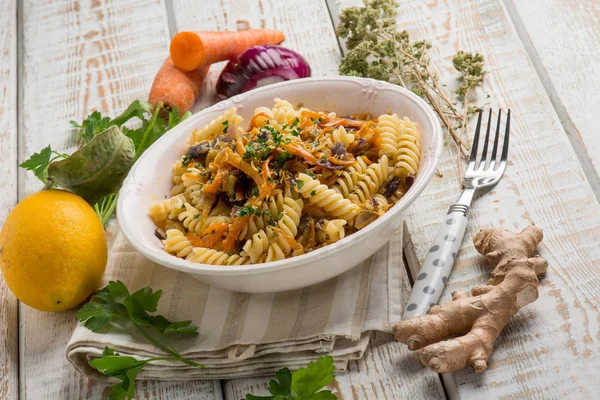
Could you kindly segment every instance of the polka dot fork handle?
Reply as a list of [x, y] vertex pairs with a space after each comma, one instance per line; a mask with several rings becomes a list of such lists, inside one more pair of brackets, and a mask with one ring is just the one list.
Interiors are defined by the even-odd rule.
[[415, 280], [413, 288], [402, 319], [406, 319], [426, 314], [430, 307], [437, 303], [447, 281], [461, 244], [466, 229], [468, 205], [463, 209], [455, 206], [451, 207], [437, 233]]
[[[466, 229], [468, 212], [475, 192], [480, 189], [493, 187], [499, 182], [506, 168], [509, 142], [510, 120], [510, 109], [506, 114], [504, 136], [499, 160], [498, 155], [500, 140], [500, 129], [502, 118], [502, 111], [498, 112], [495, 135], [492, 135], [492, 110], [489, 110], [487, 124], [481, 157], [478, 157], [478, 148], [482, 123], [483, 110], [480, 110], [475, 131], [469, 163], [463, 179], [464, 189], [456, 203], [450, 207], [444, 221], [441, 225], [417, 276], [402, 319], [406, 319], [425, 315], [430, 308], [437, 303], [450, 274], [462, 241]], [[493, 148], [491, 148], [492, 136], [495, 136]]]

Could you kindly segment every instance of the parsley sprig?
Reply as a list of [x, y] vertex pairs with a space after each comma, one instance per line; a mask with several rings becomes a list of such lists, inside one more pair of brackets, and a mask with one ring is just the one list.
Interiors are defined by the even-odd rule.
[[[124, 326], [131, 326], [149, 342], [164, 352], [165, 356], [142, 359], [121, 355], [107, 345], [101, 356], [90, 361], [90, 365], [104, 375], [113, 377], [121, 381], [111, 387], [109, 400], [133, 399], [135, 395], [135, 380], [146, 365], [155, 361], [167, 361], [182, 362], [196, 368], [204, 368], [201, 364], [196, 363], [182, 356], [167, 339], [168, 335], [179, 334], [188, 335], [197, 333], [198, 327], [189, 321], [170, 321], [161, 315], [150, 314], [156, 312], [162, 291], [154, 291], [148, 286], [131, 294], [122, 281], [110, 281], [106, 287], [93, 294], [92, 299], [77, 312], [76, 317], [86, 328], [98, 333], [111, 324], [120, 324]], [[248, 393], [244, 400], [335, 400], [336, 396], [329, 390], [322, 390], [335, 379], [334, 372], [335, 368], [332, 356], [324, 356], [292, 373], [288, 368], [281, 368], [276, 374], [276, 379], [270, 381], [269, 390], [272, 396], [257, 396]]]
[[301, 368], [292, 373], [288, 368], [280, 369], [276, 374], [276, 380], [271, 380], [268, 389], [272, 396], [257, 396], [250, 394], [246, 395], [245, 400], [334, 400], [338, 398], [329, 390], [321, 390], [336, 379], [333, 373], [335, 369], [332, 356], [324, 356], [319, 358], [316, 362], [310, 362], [307, 368]]
[[76, 317], [87, 328], [97, 333], [105, 328], [110, 324], [119, 323], [131, 326], [149, 342], [166, 353], [166, 356], [140, 360], [127, 356], [121, 356], [109, 347], [105, 348], [102, 356], [90, 361], [90, 365], [98, 370], [102, 374], [114, 377], [122, 381], [111, 387], [110, 399], [114, 400], [127, 398], [131, 399], [134, 395], [134, 383], [138, 374], [148, 363], [159, 360], [166, 360], [180, 362], [199, 368], [204, 368], [201, 364], [196, 363], [182, 356], [167, 339], [168, 335], [179, 334], [188, 335], [197, 333], [198, 327], [189, 321], [170, 321], [161, 315], [153, 315], [149, 314], [156, 312], [158, 303], [162, 294], [161, 290], [155, 291], [147, 287], [130, 294], [124, 283], [120, 281], [111, 281], [106, 287], [94, 293], [91, 301], [86, 304], [77, 312]]

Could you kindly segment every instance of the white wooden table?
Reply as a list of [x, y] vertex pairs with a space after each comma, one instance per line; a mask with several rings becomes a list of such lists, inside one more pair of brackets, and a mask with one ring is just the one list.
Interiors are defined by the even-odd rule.
[[[600, 80], [600, 0], [401, 0], [398, 15], [401, 25], [418, 38], [426, 38], [434, 42], [434, 62], [444, 76], [452, 76], [451, 57], [458, 49], [483, 52], [487, 62], [486, 86], [492, 106], [513, 109], [510, 164], [505, 177], [489, 196], [475, 204], [467, 235], [487, 226], [520, 229], [533, 222], [544, 229], [545, 239], [540, 251], [550, 264], [548, 276], [541, 284], [539, 300], [517, 314], [500, 336], [488, 370], [478, 375], [467, 371], [443, 377], [422, 368], [405, 346], [391, 342], [389, 336], [379, 334], [362, 361], [351, 364], [351, 372], [339, 376], [333, 386], [339, 399], [534, 398], [597, 398], [600, 390], [600, 228], [600, 138], [597, 134]], [[332, 25], [342, 7], [357, 4], [357, 0], [74, 0], [0, 0], [0, 223], [18, 201], [41, 187], [35, 176], [17, 168], [17, 164], [47, 144], [58, 150], [72, 150], [76, 143], [69, 130], [68, 120], [80, 120], [95, 108], [113, 113], [125, 108], [133, 99], [146, 97], [154, 75], [165, 58], [170, 37], [178, 30], [234, 30], [249, 26], [281, 29], [288, 36], [285, 45], [301, 52], [312, 66], [313, 75], [336, 75], [341, 52]], [[107, 387], [77, 373], [65, 359], [65, 345], [75, 324], [74, 312], [42, 313], [18, 303], [0, 279], [0, 399], [106, 399]], [[405, 253], [414, 274], [446, 209], [458, 193], [454, 151], [447, 148], [440, 165], [445, 177], [436, 177], [406, 217]], [[241, 399], [248, 391], [266, 393], [267, 379], [225, 380], [138, 384], [138, 398], [187, 399]], [[448, 300], [450, 291], [484, 283], [487, 270], [469, 240], [465, 240], [443, 300]], [[219, 68], [213, 68], [201, 104], [207, 104]]]

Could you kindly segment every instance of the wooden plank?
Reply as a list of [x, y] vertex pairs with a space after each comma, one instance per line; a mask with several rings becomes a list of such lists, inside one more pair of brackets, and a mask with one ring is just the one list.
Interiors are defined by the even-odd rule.
[[[425, 38], [433, 42], [433, 61], [444, 78], [457, 76], [451, 65], [452, 56], [457, 50], [480, 51], [487, 59], [486, 91], [490, 94], [490, 107], [512, 108], [513, 114], [509, 167], [498, 187], [474, 203], [467, 238], [482, 228], [499, 227], [518, 230], [533, 222], [544, 229], [545, 238], [539, 252], [550, 262], [549, 275], [541, 283], [539, 299], [515, 316], [500, 336], [488, 370], [480, 374], [465, 371], [444, 377], [450, 397], [479, 399], [492, 394], [496, 398], [595, 398], [600, 386], [600, 379], [591, 372], [600, 366], [597, 353], [600, 338], [600, 313], [595, 305], [600, 297], [599, 273], [600, 249], [595, 243], [600, 232], [600, 207], [550, 99], [502, 2], [498, 0], [442, 0], [436, 1], [406, 0], [400, 2], [398, 20], [402, 29], [406, 29], [417, 38]], [[406, 219], [417, 259], [422, 261], [447, 207], [457, 198], [458, 190], [454, 151], [446, 147], [440, 165], [444, 178], [436, 177], [407, 215]], [[484, 283], [489, 269], [474, 249], [471, 240], [466, 239], [442, 301], [448, 301], [451, 291]], [[562, 8], [540, 3], [531, 9], [532, 16], [546, 6], [560, 20]]]
[[[282, 30], [286, 35], [286, 41], [282, 44], [301, 53], [311, 65], [313, 76], [337, 75], [340, 53], [326, 5], [322, 0], [292, 1], [261, 0], [257, 2], [249, 0], [224, 0], [220, 2], [211, 2], [203, 7], [196, 7], [193, 0], [173, 2], [173, 12], [178, 30], [233, 30], [251, 27], [264, 27]], [[391, 341], [391, 337], [384, 335], [378, 335], [375, 342], [368, 351], [364, 359], [351, 364], [351, 373], [338, 377], [335, 389], [339, 398], [359, 398], [363, 399], [386, 398], [445, 398], [437, 374], [426, 371], [417, 375], [414, 370], [423, 370], [414, 362], [412, 367], [403, 368], [409, 355], [407, 349]], [[255, 378], [224, 381], [225, 398], [238, 400], [248, 393], [266, 393], [269, 378]], [[222, 63], [212, 67], [198, 107], [206, 106], [213, 100], [214, 84], [223, 65]]]
[[[17, 58], [17, 7], [16, 2], [9, 0], [0, 0], [0, 7], [3, 11], [0, 15], [0, 141], [2, 145], [0, 149], [0, 169], [2, 173], [0, 177], [0, 227], [7, 216], [17, 202]], [[0, 399], [16, 399], [18, 395], [18, 302], [0, 277]]]
[[597, 27], [597, 19], [600, 15], [600, 2], [593, 0], [574, 1], [562, 0], [549, 0], [519, 1], [505, 0], [506, 6], [509, 13], [549, 96], [572, 143], [581, 164], [597, 196], [600, 196], [600, 137], [596, 134], [597, 126], [595, 118], [600, 90], [600, 55], [595, 51], [600, 45], [600, 31]]
[[[21, 161], [47, 144], [59, 151], [69, 151], [75, 148], [77, 140], [69, 130], [69, 120], [80, 120], [92, 110], [97, 109], [114, 114], [120, 112], [135, 98], [146, 99], [154, 75], [166, 57], [169, 38], [165, 3], [161, 0], [140, 1], [131, 0], [115, 2], [85, 1], [39, 2], [30, 0], [23, 3], [23, 93], [20, 105], [23, 127], [19, 157]], [[76, 323], [73, 311], [55, 314], [41, 313], [21, 304], [21, 397], [33, 399], [95, 399], [108, 397], [108, 387], [78, 373], [65, 359], [65, 346]], [[187, 382], [144, 382], [138, 385], [137, 393], [139, 398], [189, 399], [222, 399], [219, 381], [191, 381]], [[26, 174], [20, 182], [20, 199], [42, 187], [32, 174]]]

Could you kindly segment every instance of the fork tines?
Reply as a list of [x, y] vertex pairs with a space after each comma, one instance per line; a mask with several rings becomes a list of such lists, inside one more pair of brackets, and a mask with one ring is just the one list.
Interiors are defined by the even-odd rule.
[[506, 113], [504, 134], [503, 137], [502, 152], [500, 155], [500, 161], [496, 163], [497, 156], [500, 138], [500, 134], [502, 118], [502, 110], [498, 110], [498, 114], [495, 132], [495, 137], [493, 146], [489, 160], [488, 158], [488, 150], [490, 142], [490, 135], [492, 124], [492, 109], [489, 110], [485, 139], [484, 140], [482, 153], [478, 163], [477, 156], [480, 138], [482, 118], [484, 112], [482, 108], [479, 113], [468, 166], [468, 170], [472, 170], [481, 169], [485, 170], [490, 169], [505, 169], [508, 153], [510, 125], [510, 108]]

